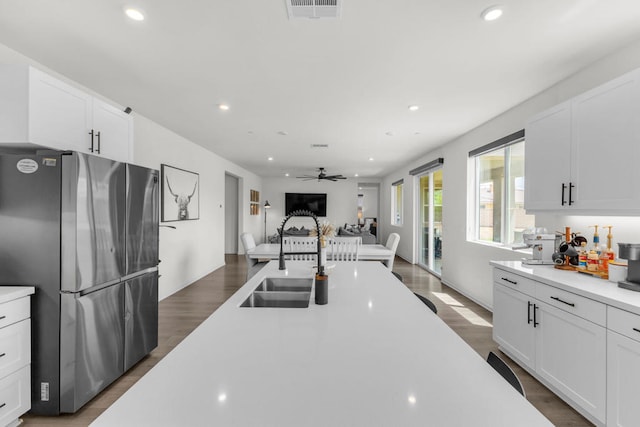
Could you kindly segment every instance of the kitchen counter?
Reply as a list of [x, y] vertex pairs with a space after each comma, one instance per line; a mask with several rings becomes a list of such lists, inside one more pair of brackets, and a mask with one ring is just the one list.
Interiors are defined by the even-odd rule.
[[34, 294], [35, 288], [31, 286], [0, 286], [0, 304], [7, 302], [30, 295]]
[[236, 425], [241, 426], [364, 426], [381, 425], [424, 426], [551, 426], [549, 422], [443, 322], [420, 301], [379, 262], [336, 263], [329, 276], [329, 304], [314, 305], [312, 292], [309, 308], [247, 308], [239, 307], [264, 277], [312, 277], [312, 262], [288, 261], [286, 271], [278, 271], [276, 262], [270, 262], [94, 422], [93, 427], [114, 426]]
[[557, 269], [549, 265], [534, 266], [530, 265], [524, 265], [519, 261], [490, 261], [491, 265], [540, 282], [601, 302], [608, 305], [640, 315], [640, 293], [618, 287], [616, 283], [591, 276], [587, 274]]

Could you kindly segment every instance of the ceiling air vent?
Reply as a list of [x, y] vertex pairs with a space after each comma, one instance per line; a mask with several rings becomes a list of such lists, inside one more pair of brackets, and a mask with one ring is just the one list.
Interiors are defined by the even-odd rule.
[[286, 0], [289, 19], [300, 18], [308, 18], [312, 19], [327, 18], [339, 18], [340, 16], [341, 6], [342, 0]]

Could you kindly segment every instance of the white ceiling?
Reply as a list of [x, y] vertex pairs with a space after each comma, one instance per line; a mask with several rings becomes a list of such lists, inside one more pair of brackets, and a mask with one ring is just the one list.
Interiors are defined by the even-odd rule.
[[[89, 0], [0, 0], [0, 42], [211, 150], [263, 176], [308, 174], [321, 165], [330, 173], [381, 178], [416, 157], [464, 133], [570, 75], [603, 56], [640, 38], [640, 0], [500, 0], [506, 12], [501, 20], [485, 23], [479, 16], [494, 0], [343, 0], [342, 18], [321, 20], [288, 20], [285, 0]], [[134, 23], [122, 14], [125, 4], [141, 7], [146, 13], [146, 21]], [[330, 144], [328, 149], [311, 149], [309, 144]], [[223, 113], [216, 106], [226, 102], [232, 109]], [[408, 105], [420, 105], [418, 112], [409, 112]]]

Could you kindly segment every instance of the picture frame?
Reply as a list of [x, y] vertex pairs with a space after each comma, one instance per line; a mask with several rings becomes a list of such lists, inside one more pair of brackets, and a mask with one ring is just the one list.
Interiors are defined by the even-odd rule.
[[161, 190], [161, 221], [165, 222], [191, 220], [195, 220], [199, 219], [199, 174], [165, 164], [161, 164], [161, 177], [162, 181]]

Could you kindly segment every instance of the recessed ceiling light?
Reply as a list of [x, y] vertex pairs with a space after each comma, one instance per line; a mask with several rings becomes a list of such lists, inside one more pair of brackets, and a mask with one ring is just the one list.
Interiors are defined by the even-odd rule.
[[289, 177], [291, 175], [289, 173], [285, 173], [285, 177]]
[[274, 158], [270, 156], [269, 158], [268, 156], [268, 161], [273, 161], [274, 159]]
[[408, 108], [409, 110], [413, 112], [413, 111], [417, 111], [420, 107], [417, 105], [410, 105]]
[[375, 159], [373, 157], [368, 157], [370, 158], [367, 160], [372, 161]]
[[481, 15], [484, 20], [487, 21], [492, 21], [496, 20], [502, 16], [503, 12], [502, 7], [498, 5], [494, 5], [484, 10]]
[[131, 19], [137, 21], [142, 21], [146, 18], [145, 17], [142, 11], [139, 9], [128, 7], [129, 8], [125, 8], [125, 14]]
[[218, 106], [220, 110], [226, 111], [230, 109], [229, 105], [225, 104], [219, 104]]
[[356, 173], [355, 172], [354, 177], [358, 177], [359, 175], [360, 174]]

